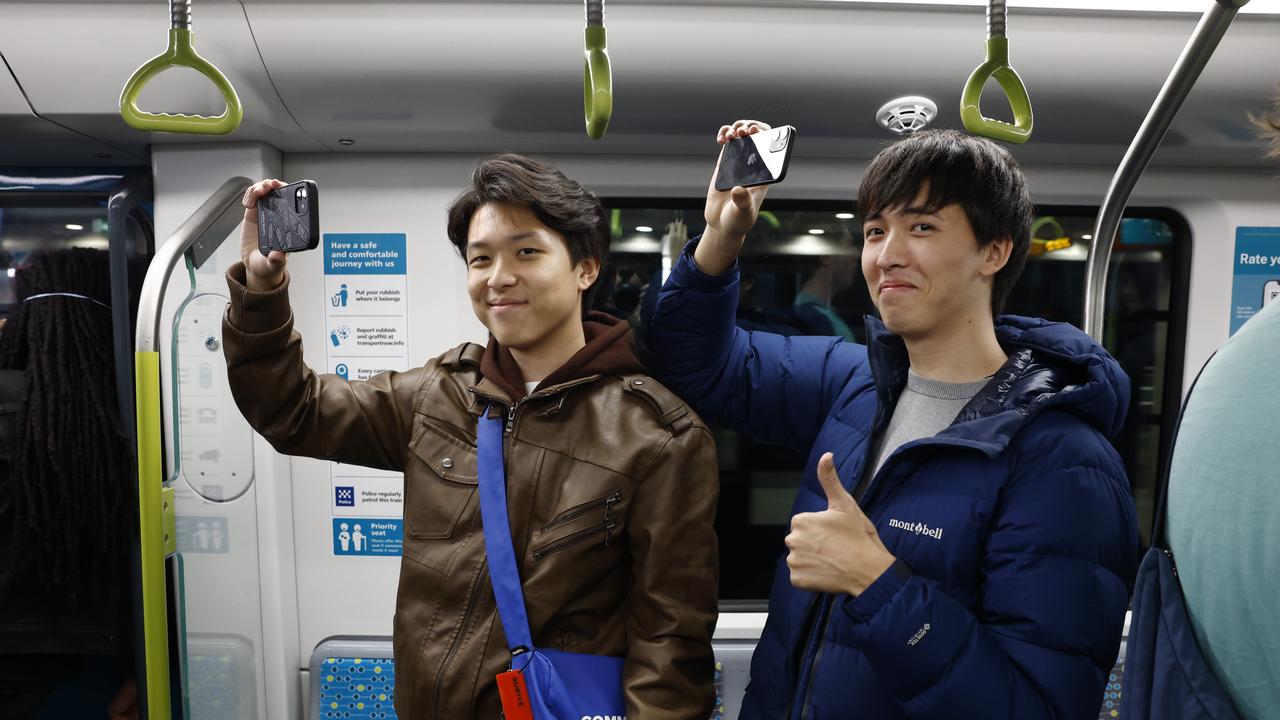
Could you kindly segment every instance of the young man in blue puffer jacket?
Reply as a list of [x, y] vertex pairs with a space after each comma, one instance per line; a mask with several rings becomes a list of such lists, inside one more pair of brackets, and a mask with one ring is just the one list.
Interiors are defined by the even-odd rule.
[[[734, 328], [739, 250], [760, 209], [765, 187], [708, 192], [705, 234], [688, 245], [661, 293], [650, 333], [657, 375], [704, 414], [749, 435], [811, 452], [770, 597], [769, 617], [754, 656], [742, 719], [818, 720], [857, 718], [1096, 718], [1110, 669], [1116, 659], [1139, 550], [1135, 506], [1122, 462], [1109, 441], [1125, 421], [1129, 379], [1106, 351], [1071, 325], [997, 314], [1028, 257], [1033, 206], [1025, 179], [1009, 152], [992, 142], [953, 131], [926, 131], [887, 147], [869, 165], [856, 200], [865, 238], [860, 264], [881, 319], [867, 318], [868, 346], [819, 337], [786, 337]], [[719, 130], [720, 144], [768, 128], [760, 122], [742, 121]]]

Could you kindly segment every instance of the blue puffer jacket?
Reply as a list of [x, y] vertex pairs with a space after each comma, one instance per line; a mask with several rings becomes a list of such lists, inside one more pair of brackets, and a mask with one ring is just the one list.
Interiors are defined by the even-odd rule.
[[[784, 557], [777, 564], [766, 626], [754, 655], [742, 719], [843, 720], [850, 718], [1095, 718], [1116, 657], [1138, 555], [1136, 511], [1122, 462], [1108, 440], [1123, 424], [1129, 393], [1128, 377], [1105, 351], [1073, 326], [1011, 316], [999, 319], [996, 334], [1010, 359], [948, 429], [933, 437], [909, 443], [889, 456], [860, 503], [899, 562], [858, 597], [823, 595], [793, 589]], [[748, 435], [810, 452], [792, 513], [824, 510], [827, 502], [815, 475], [817, 459], [830, 450], [845, 487], [855, 488], [869, 459], [870, 439], [885, 428], [905, 380], [909, 361], [902, 340], [869, 317], [867, 347], [827, 338], [750, 333], [734, 327], [738, 272], [709, 277], [692, 264], [690, 243], [662, 291], [650, 333], [658, 377], [702, 413]]]

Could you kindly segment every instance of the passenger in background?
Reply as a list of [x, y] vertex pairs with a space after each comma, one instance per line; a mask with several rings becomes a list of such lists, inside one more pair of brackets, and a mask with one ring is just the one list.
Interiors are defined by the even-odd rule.
[[[132, 481], [131, 456], [117, 408], [107, 252], [83, 249], [37, 252], [15, 270], [16, 304], [0, 337], [0, 476], [0, 717], [21, 720], [38, 717], [58, 685], [76, 680], [88, 663], [96, 674], [115, 674], [114, 683], [131, 674], [132, 648], [129, 557], [136, 532], [136, 492]], [[109, 709], [111, 718], [137, 718], [134, 681], [127, 680]], [[109, 690], [94, 714], [102, 718]], [[68, 718], [69, 709], [54, 714]]]
[[[757, 290], [757, 272], [748, 267], [741, 270], [739, 302], [735, 322], [738, 327], [753, 331], [765, 331], [782, 335], [809, 335], [828, 336], [837, 334], [829, 317], [817, 308], [807, 303], [796, 302], [782, 307], [763, 309]], [[656, 309], [658, 291], [654, 291], [652, 307]]]
[[[1138, 551], [1135, 506], [1120, 458], [1109, 442], [1126, 415], [1130, 383], [1118, 364], [1084, 333], [1069, 325], [997, 314], [1028, 257], [1033, 206], [1025, 179], [1009, 152], [992, 142], [953, 131], [923, 131], [888, 147], [870, 163], [858, 192], [857, 210], [865, 236], [860, 265], [883, 321], [868, 318], [866, 347], [835, 338], [789, 337], [734, 328], [739, 254], [767, 188], [708, 189], [705, 234], [688, 245], [661, 292], [650, 337], [656, 372], [701, 412], [747, 435], [811, 453], [795, 502], [785, 564], [779, 564], [741, 718], [825, 720], [852, 718], [1095, 718], [1119, 647]], [[768, 128], [759, 122], [741, 121], [718, 131], [720, 144]]]
[[[1164, 538], [1173, 557], [1153, 556], [1145, 560], [1135, 601], [1129, 653], [1139, 688], [1125, 693], [1122, 717], [1143, 720], [1181, 720], [1228, 717], [1232, 710], [1245, 720], [1275, 719], [1280, 705], [1280, 618], [1272, 604], [1280, 592], [1280, 449], [1273, 420], [1280, 387], [1275, 356], [1280, 352], [1280, 302], [1270, 301], [1232, 336], [1202, 368], [1184, 405], [1169, 464]], [[1269, 113], [1255, 121], [1269, 145], [1269, 156], [1280, 161], [1280, 101], [1278, 97]], [[1280, 180], [1268, 179], [1280, 203]]]
[[[823, 334], [839, 336], [851, 342], [855, 339], [853, 331], [833, 308], [833, 298], [854, 284], [855, 260], [850, 254], [831, 254], [814, 257], [806, 267], [802, 279], [802, 285], [795, 299], [794, 305], [800, 308], [808, 308], [822, 315], [832, 325], [832, 332]], [[844, 237], [835, 241], [843, 250], [852, 247], [852, 238], [845, 232]]]
[[398, 717], [417, 720], [499, 717], [501, 709], [495, 676], [507, 669], [512, 657], [493, 603], [477, 495], [477, 416], [486, 411], [507, 418], [506, 474], [510, 521], [534, 644], [545, 649], [624, 657], [623, 684], [627, 715], [634, 719], [706, 720], [714, 703], [711, 637], [717, 615], [716, 454], [710, 433], [682, 401], [650, 378], [635, 355], [629, 324], [606, 315], [585, 312], [608, 252], [609, 225], [598, 197], [546, 164], [519, 155], [500, 155], [481, 161], [468, 188], [448, 210], [448, 237], [465, 262], [468, 292], [475, 314], [491, 333], [487, 348], [465, 343], [416, 369], [351, 382], [307, 368], [290, 309], [285, 254], [261, 255], [257, 245], [257, 200], [282, 182], [265, 180], [246, 192], [241, 262], [227, 272], [231, 300], [223, 328], [232, 393], [251, 424], [281, 452], [404, 472], [404, 546], [394, 622], [395, 704]]

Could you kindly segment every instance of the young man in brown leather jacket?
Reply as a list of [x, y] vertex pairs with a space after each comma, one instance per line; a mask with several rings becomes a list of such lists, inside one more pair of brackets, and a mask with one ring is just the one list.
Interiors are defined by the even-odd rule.
[[606, 315], [582, 312], [607, 254], [610, 228], [596, 196], [548, 165], [520, 156], [503, 154], [480, 162], [470, 187], [449, 209], [448, 235], [466, 262], [468, 292], [477, 316], [491, 333], [487, 348], [465, 343], [413, 370], [354, 381], [316, 373], [304, 365], [301, 336], [293, 330], [284, 254], [258, 252], [256, 201], [284, 182], [262, 180], [246, 191], [241, 262], [229, 269], [230, 302], [223, 329], [232, 392], [247, 420], [280, 452], [404, 472], [405, 485], [403, 554], [394, 622], [395, 708], [401, 719], [499, 718], [500, 703], [494, 679], [511, 660], [491, 589], [477, 494], [476, 418], [488, 407], [507, 418], [506, 464], [509, 517], [534, 643], [541, 648], [625, 657], [623, 680], [628, 720], [708, 718], [714, 702], [711, 638], [717, 614], [717, 546], [713, 526], [718, 484], [714, 442], [700, 419], [678, 398], [650, 378], [634, 353], [628, 325]]

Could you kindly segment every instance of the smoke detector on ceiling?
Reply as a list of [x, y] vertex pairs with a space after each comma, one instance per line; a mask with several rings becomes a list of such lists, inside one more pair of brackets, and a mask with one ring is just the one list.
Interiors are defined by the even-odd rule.
[[925, 129], [937, 117], [937, 105], [931, 100], [921, 96], [906, 96], [891, 100], [877, 111], [876, 118], [879, 124], [897, 135], [905, 135]]

